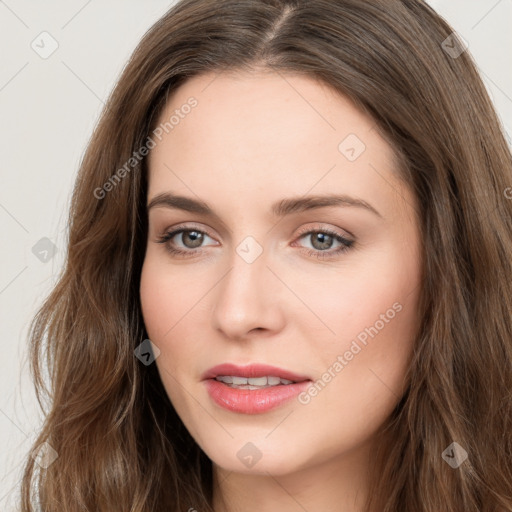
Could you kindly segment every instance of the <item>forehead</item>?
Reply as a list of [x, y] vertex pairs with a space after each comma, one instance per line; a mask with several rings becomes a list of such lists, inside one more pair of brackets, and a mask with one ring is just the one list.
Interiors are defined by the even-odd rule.
[[[173, 92], [159, 119], [162, 126], [182, 110], [191, 111], [174, 118], [170, 132], [175, 143], [194, 140], [196, 147], [229, 147], [233, 154], [243, 142], [244, 155], [262, 145], [273, 157], [291, 150], [297, 154], [302, 147], [297, 145], [301, 141], [308, 147], [321, 143], [338, 153], [338, 145], [345, 135], [355, 134], [364, 142], [379, 143], [379, 150], [390, 154], [390, 149], [379, 140], [377, 133], [371, 133], [375, 127], [373, 120], [354, 107], [347, 99], [326, 85], [309, 77], [301, 75], [290, 75], [269, 71], [260, 71], [255, 73], [239, 72], [201, 75], [188, 80]], [[198, 104], [191, 110], [187, 106], [192, 97]]]
[[346, 98], [327, 86], [309, 77], [268, 71], [255, 73], [210, 73], [191, 78], [173, 92], [160, 116], [161, 138], [149, 154], [149, 196], [168, 190], [196, 195], [202, 198], [216, 196], [224, 205], [242, 195], [246, 205], [260, 203], [263, 192], [270, 202], [284, 196], [302, 195], [310, 192], [318, 194], [336, 192], [374, 199], [385, 209], [406, 193], [399, 180], [393, 149], [379, 134], [372, 118], [359, 110]]

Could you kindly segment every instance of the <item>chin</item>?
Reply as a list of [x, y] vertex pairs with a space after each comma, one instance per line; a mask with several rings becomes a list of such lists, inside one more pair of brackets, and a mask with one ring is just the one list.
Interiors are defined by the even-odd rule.
[[266, 439], [252, 441], [247, 438], [243, 439], [227, 439], [223, 444], [218, 442], [202, 448], [213, 463], [213, 464], [226, 471], [254, 475], [264, 475], [283, 476], [297, 471], [306, 467], [309, 459], [297, 448], [297, 443], [291, 442], [291, 446], [286, 446], [281, 439], [270, 440]]

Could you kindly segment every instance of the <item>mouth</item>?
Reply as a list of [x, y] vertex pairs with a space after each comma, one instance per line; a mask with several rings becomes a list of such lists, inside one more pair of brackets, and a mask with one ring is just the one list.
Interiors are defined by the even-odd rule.
[[287, 385], [295, 383], [296, 381], [285, 379], [275, 376], [268, 376], [249, 378], [234, 375], [230, 376], [220, 375], [214, 378], [216, 381], [221, 382], [232, 388], [241, 389], [248, 389], [252, 390], [261, 389], [283, 385]]
[[214, 379], [231, 387], [239, 387], [242, 389], [249, 389], [254, 386], [257, 389], [282, 385], [288, 385], [311, 380], [309, 377], [297, 374], [291, 371], [274, 366], [263, 364], [252, 364], [244, 366], [229, 363], [225, 363], [211, 368], [203, 374], [202, 380]]
[[262, 414], [284, 405], [309, 387], [312, 382], [311, 378], [274, 366], [255, 364], [247, 366], [239, 366], [231, 364], [223, 364], [212, 368], [203, 374], [203, 381], [207, 392], [214, 403], [218, 406], [233, 413], [246, 415], [251, 414]]
[[223, 364], [212, 368], [203, 374], [202, 379], [210, 396], [216, 404], [232, 412], [248, 414], [254, 414], [266, 412], [286, 403], [299, 393], [308, 387], [312, 380], [308, 377], [283, 369], [273, 366], [258, 364], [254, 364], [246, 366], [241, 366], [230, 364]]

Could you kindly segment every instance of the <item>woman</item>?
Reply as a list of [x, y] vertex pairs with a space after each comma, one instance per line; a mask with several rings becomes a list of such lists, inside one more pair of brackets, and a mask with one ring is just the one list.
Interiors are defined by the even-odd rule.
[[512, 247], [511, 156], [492, 105], [464, 45], [440, 17], [421, 1], [187, 0], [179, 2], [146, 34], [119, 80], [86, 152], [73, 195], [67, 265], [57, 285], [34, 320], [31, 335], [34, 376], [39, 393], [44, 389], [42, 358], [49, 360], [51, 406], [25, 472], [22, 489], [24, 511], [32, 510], [31, 499], [47, 511], [260, 510], [433, 511], [512, 511]]

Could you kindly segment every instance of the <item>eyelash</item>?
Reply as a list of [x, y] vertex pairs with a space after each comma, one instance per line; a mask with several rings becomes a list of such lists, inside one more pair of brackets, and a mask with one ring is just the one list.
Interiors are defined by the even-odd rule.
[[[332, 251], [327, 250], [323, 251], [314, 249], [302, 248], [307, 252], [308, 256], [320, 259], [332, 259], [350, 249], [354, 242], [334, 231], [326, 228], [327, 229], [305, 230], [299, 233], [298, 240], [308, 235], [317, 234], [326, 234], [332, 237], [343, 245]], [[173, 247], [168, 242], [178, 234], [193, 231], [214, 238], [207, 232], [191, 226], [186, 227], [178, 226], [175, 230], [165, 233], [157, 239], [157, 243], [165, 244], [166, 250], [174, 256], [183, 257], [189, 257], [197, 255], [201, 253], [201, 249], [196, 249], [184, 250]]]

